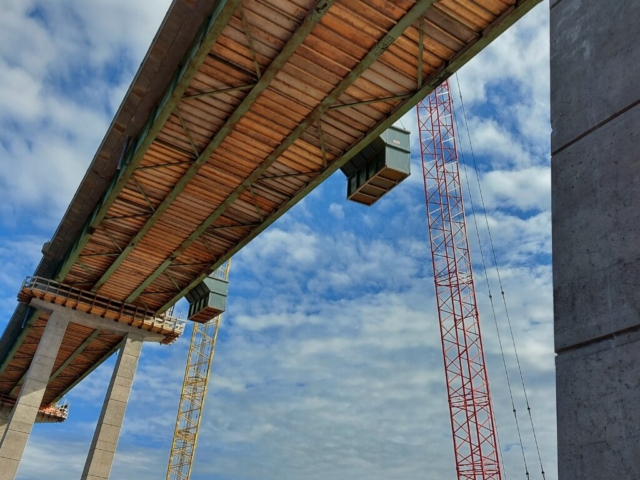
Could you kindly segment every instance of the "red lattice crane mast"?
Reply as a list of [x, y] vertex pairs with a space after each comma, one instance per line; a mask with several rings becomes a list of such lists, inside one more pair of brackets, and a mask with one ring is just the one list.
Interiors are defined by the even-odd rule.
[[501, 480], [501, 473], [496, 432], [480, 328], [467, 233], [454, 128], [453, 106], [448, 81], [417, 105], [423, 172], [435, 284], [456, 463], [458, 480]]

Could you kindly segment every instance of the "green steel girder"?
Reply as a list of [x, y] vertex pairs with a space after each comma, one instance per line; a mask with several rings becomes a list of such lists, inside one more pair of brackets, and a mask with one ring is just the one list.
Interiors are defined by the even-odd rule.
[[106, 252], [108, 253], [98, 253], [86, 254], [82, 254], [78, 257], [98, 257], [105, 256], [107, 257], [112, 256], [117, 256], [120, 254], [117, 252], [110, 253]]
[[270, 180], [275, 180], [285, 178], [299, 177], [304, 176], [315, 175], [322, 172], [322, 170], [317, 170], [313, 171], [305, 172], [300, 172], [288, 174], [283, 174], [267, 176], [261, 176], [257, 181]]
[[375, 138], [380, 135], [390, 126], [399, 119], [445, 80], [458, 70], [542, 0], [519, 0], [483, 31], [481, 35], [442, 67], [431, 75], [418, 90], [397, 107], [385, 120], [381, 122], [341, 157], [337, 159], [296, 195], [264, 221], [261, 225], [257, 227], [244, 239], [214, 263], [166, 304], [161, 307], [158, 311], [164, 311], [168, 309], [193, 288], [235, 254], [313, 190], [320, 184], [357, 154]]
[[145, 154], [181, 99], [185, 91], [222, 31], [242, 0], [220, 0], [198, 34], [194, 43], [188, 52], [180, 67], [176, 72], [168, 87], [136, 140], [125, 155], [122, 167], [119, 169], [86, 222], [76, 240], [63, 259], [54, 280], [62, 281], [69, 271], [87, 242], [106, 214], [112, 204], [133, 174]]
[[195, 99], [203, 97], [219, 95], [220, 94], [228, 93], [236, 91], [241, 91], [250, 89], [254, 87], [255, 83], [244, 85], [234, 87], [230, 87], [221, 89], [204, 92], [196, 94], [186, 95], [182, 97], [182, 100]]
[[[174, 252], [171, 256], [160, 265], [125, 301], [131, 302], [138, 296], [187, 248], [202, 235], [206, 229], [220, 217], [232, 203], [236, 201], [245, 190], [249, 189], [276, 160], [311, 126], [315, 124], [320, 118], [355, 81], [381, 56], [391, 44], [431, 6], [437, 0], [419, 0], [338, 84], [291, 133], [234, 191], [227, 198]], [[181, 291], [179, 295], [183, 295], [196, 285], [192, 282], [188, 288]], [[163, 311], [168, 304], [159, 309]], [[176, 299], [171, 300], [171, 304], [175, 303]]]
[[[69, 364], [75, 360], [85, 349], [101, 332], [97, 329], [89, 336], [55, 372], [49, 378], [48, 382], [55, 380]], [[51, 403], [54, 404], [59, 400], [74, 386], [78, 383], [102, 363], [112, 355], [114, 351], [121, 345], [119, 344], [105, 356], [95, 365], [94, 365], [70, 386]], [[27, 372], [26, 371], [11, 392], [12, 396], [14, 393], [16, 388], [20, 386], [24, 381]], [[40, 313], [37, 310], [36, 313]]]
[[[89, 336], [72, 354], [49, 378], [49, 382], [53, 381], [84, 349], [86, 346], [92, 342], [94, 338], [98, 336], [101, 331], [96, 331]], [[27, 374], [28, 368], [13, 388], [10, 393], [10, 395], [16, 395], [16, 389], [23, 384]]]
[[331, 106], [328, 110], [331, 111], [341, 109], [348, 108], [382, 102], [398, 100], [404, 99], [412, 96], [412, 93], [407, 93], [403, 94], [400, 94], [387, 97], [384, 97], [367, 100], [350, 103]]
[[[92, 291], [96, 291], [103, 286], [133, 250], [138, 243], [142, 239], [200, 169], [208, 160], [212, 154], [232, 131], [235, 126], [249, 110], [260, 95], [269, 85], [283, 66], [307, 37], [311, 31], [333, 4], [336, 0], [319, 0], [297, 30], [265, 71], [262, 76], [221, 128], [165, 198], [145, 224], [136, 234], [120, 255], [96, 283]], [[136, 290], [135, 295], [128, 296], [130, 300], [135, 298], [141, 293]]]
[[[241, 0], [220, 0], [204, 23], [193, 44], [187, 53], [181, 65], [170, 82], [168, 87], [136, 140], [125, 153], [123, 163], [99, 200], [96, 206], [82, 228], [78, 236], [59, 264], [54, 279], [61, 282], [69, 271], [93, 233], [124, 186], [175, 107], [182, 98], [185, 91]], [[30, 313], [18, 338], [0, 366], [0, 374], [2, 374], [35, 323], [41, 312], [35, 309]]]
[[56, 379], [62, 372], [68, 366], [75, 360], [94, 339], [101, 333], [100, 330], [96, 330], [90, 335], [82, 343], [56, 371], [50, 376], [49, 381], [50, 382]]
[[[67, 393], [84, 379], [103, 363], [108, 359], [117, 351], [118, 351], [122, 344], [122, 341], [115, 346], [106, 354], [88, 369], [71, 384], [60, 393], [50, 404], [53, 405], [63, 398]], [[77, 351], [74, 353], [82, 353]]]

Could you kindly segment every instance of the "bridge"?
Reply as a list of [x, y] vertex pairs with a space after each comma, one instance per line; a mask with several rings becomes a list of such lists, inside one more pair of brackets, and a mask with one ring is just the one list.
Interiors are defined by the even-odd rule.
[[19, 289], [19, 303], [0, 341], [0, 407], [3, 438], [0, 448], [0, 478], [13, 478], [34, 421], [64, 421], [68, 409], [58, 401], [113, 353], [120, 353], [82, 478], [108, 478], [142, 341], [173, 342], [185, 325], [170, 315], [171, 307], [332, 174], [349, 163], [417, 103], [534, 6], [540, 0], [174, 0], [156, 36], [53, 238], [43, 246], [43, 257], [35, 272]]

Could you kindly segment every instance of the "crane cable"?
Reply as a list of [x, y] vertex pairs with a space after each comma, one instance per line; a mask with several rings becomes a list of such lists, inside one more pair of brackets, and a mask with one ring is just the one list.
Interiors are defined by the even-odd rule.
[[[527, 409], [543, 480], [546, 478], [535, 427], [524, 378], [515, 340], [511, 321], [507, 305], [506, 296], [501, 277], [493, 240], [481, 185], [478, 173], [477, 164], [472, 144], [468, 123], [468, 119], [457, 73], [455, 76], [466, 129], [477, 182], [486, 226], [490, 243], [490, 247], [496, 271], [510, 334]], [[512, 403], [513, 411], [517, 427], [527, 479], [529, 475], [514, 401], [499, 330], [490, 287], [483, 250], [481, 245], [478, 224], [475, 217], [470, 185], [463, 154], [460, 148], [463, 167], [469, 192], [470, 204], [472, 212], [482, 260], [485, 278], [487, 285], [503, 362]]]
[[[526, 477], [529, 478], [528, 468], [522, 440], [521, 432], [513, 395], [510, 377], [508, 370], [501, 336], [497, 320], [497, 316], [487, 272], [484, 251], [480, 237], [479, 229], [475, 213], [475, 208], [468, 175], [463, 151], [460, 147], [459, 152], [466, 182], [469, 194], [470, 206], [478, 242], [484, 276], [487, 286], [490, 303], [503, 365], [505, 374], [515, 422], [524, 464]], [[500, 444], [498, 430], [496, 427], [496, 432], [501, 456], [503, 456]], [[505, 479], [507, 477], [503, 458], [502, 463], [502, 467]], [[459, 131], [456, 117], [454, 116], [455, 129]]]

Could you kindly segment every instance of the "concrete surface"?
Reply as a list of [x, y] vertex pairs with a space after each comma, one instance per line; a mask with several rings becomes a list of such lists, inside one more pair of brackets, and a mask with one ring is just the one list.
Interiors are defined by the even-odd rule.
[[640, 250], [638, 242], [640, 238], [640, 127], [640, 105], [614, 118], [600, 128], [553, 156], [552, 166], [554, 280], [556, 305], [555, 346], [559, 350], [640, 325]]
[[559, 466], [559, 479], [640, 480], [640, 408], [637, 408], [640, 377], [637, 370], [640, 363], [640, 332], [636, 331], [561, 354], [557, 359], [557, 381], [564, 395], [558, 395], [558, 422], [561, 427], [558, 432], [559, 451], [561, 455]]
[[141, 334], [128, 334], [123, 340], [118, 357], [90, 448], [81, 479], [86, 480], [105, 480], [109, 478], [122, 425], [144, 338]]
[[632, 0], [609, 2], [594, 0], [556, 0], [551, 2], [551, 98], [552, 148], [552, 197], [554, 308], [557, 390], [559, 480], [636, 480], [640, 478], [640, 324], [640, 130], [640, 2]]
[[640, 101], [640, 90], [637, 86], [637, 79], [640, 74], [640, 50], [636, 46], [640, 36], [640, 2], [632, 0], [600, 1], [590, 0], [560, 0], [551, 6], [551, 47], [552, 81], [564, 79], [565, 83], [558, 82], [551, 89], [551, 123], [553, 128], [551, 149], [553, 153], [591, 130], [603, 124]]
[[52, 313], [48, 321], [32, 362], [15, 405], [0, 444], [0, 480], [14, 480], [18, 467], [40, 407], [44, 393], [68, 323], [68, 316]]

